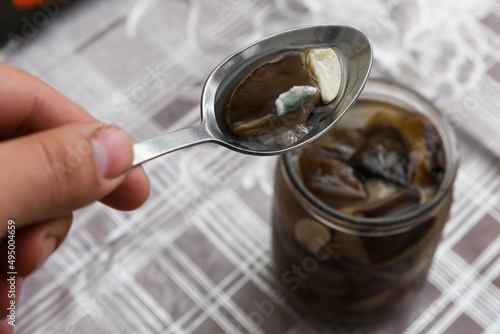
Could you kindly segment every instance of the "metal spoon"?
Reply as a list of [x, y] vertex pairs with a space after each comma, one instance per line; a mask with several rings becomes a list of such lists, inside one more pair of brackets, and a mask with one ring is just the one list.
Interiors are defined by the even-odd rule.
[[[134, 145], [134, 166], [167, 153], [196, 144], [207, 142], [217, 143], [242, 153], [256, 155], [273, 155], [282, 154], [306, 145], [335, 125], [355, 101], [363, 88], [368, 77], [372, 63], [372, 50], [370, 42], [364, 34], [358, 30], [350, 27], [328, 25], [330, 26], [311, 26], [292, 29], [272, 35], [253, 43], [232, 55], [225, 60], [211, 73], [206, 82], [202, 93], [201, 104], [201, 124], [161, 135]], [[255, 141], [250, 144], [248, 140], [237, 137], [230, 131], [226, 121], [226, 105], [235, 87], [258, 66], [265, 63], [272, 56], [285, 51], [302, 50], [313, 47], [332, 47], [340, 53], [344, 68], [343, 79], [343, 89], [340, 96], [336, 98], [334, 112], [330, 112], [323, 116], [305, 136], [289, 147], [283, 147], [260, 143]]]

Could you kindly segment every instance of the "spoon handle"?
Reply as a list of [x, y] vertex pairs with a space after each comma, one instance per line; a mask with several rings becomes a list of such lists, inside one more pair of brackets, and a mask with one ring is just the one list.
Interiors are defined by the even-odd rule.
[[166, 133], [139, 143], [134, 144], [133, 148], [134, 152], [134, 157], [133, 166], [135, 166], [164, 154], [193, 145], [205, 142], [214, 141], [214, 139], [207, 131], [203, 123], [196, 126], [185, 128], [168, 133]]

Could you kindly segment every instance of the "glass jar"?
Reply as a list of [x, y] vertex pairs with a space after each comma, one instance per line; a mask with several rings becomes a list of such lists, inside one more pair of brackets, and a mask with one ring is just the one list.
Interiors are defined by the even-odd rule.
[[[273, 211], [273, 246], [279, 277], [286, 290], [308, 308], [325, 317], [345, 322], [364, 322], [378, 319], [398, 309], [407, 303], [424, 283], [450, 209], [453, 186], [459, 162], [459, 154], [453, 130], [436, 108], [424, 98], [412, 90], [392, 82], [370, 79], [356, 104], [381, 102], [419, 114], [423, 114], [433, 123], [441, 138], [444, 154], [444, 172], [431, 197], [424, 203], [409, 211], [387, 217], [364, 217], [354, 216], [333, 208], [316, 197], [305, 185], [298, 169], [296, 151], [280, 157], [276, 172]], [[348, 113], [355, 112], [355, 106]]]

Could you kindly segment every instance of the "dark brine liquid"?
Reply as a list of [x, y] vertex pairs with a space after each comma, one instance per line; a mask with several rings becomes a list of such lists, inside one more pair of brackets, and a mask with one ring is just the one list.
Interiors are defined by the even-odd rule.
[[[359, 100], [340, 123], [324, 136], [306, 147], [280, 159], [276, 175], [273, 211], [273, 245], [279, 276], [287, 291], [296, 296], [302, 303], [321, 315], [341, 321], [359, 322], [374, 320], [395, 311], [411, 299], [424, 282], [448, 215], [452, 197], [451, 191], [435, 206], [411, 218], [411, 228], [392, 231], [390, 226], [377, 229], [377, 224], [384, 224], [384, 220], [402, 217], [418, 210], [430, 200], [439, 188], [445, 172], [445, 154], [440, 133], [436, 127], [427, 117], [383, 102]], [[345, 218], [378, 232], [374, 233], [358, 233], [355, 228], [343, 229]], [[306, 204], [314, 199], [339, 214], [328, 214], [314, 211]]]

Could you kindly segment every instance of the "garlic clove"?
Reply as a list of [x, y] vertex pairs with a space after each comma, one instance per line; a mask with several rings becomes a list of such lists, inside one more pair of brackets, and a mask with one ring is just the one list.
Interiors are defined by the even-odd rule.
[[342, 73], [341, 72], [341, 67], [339, 58], [336, 52], [330, 48], [321, 48], [312, 50], [307, 54], [306, 61], [306, 65], [311, 73], [316, 79], [320, 91], [322, 102], [325, 104], [332, 102], [337, 96], [340, 89]]

